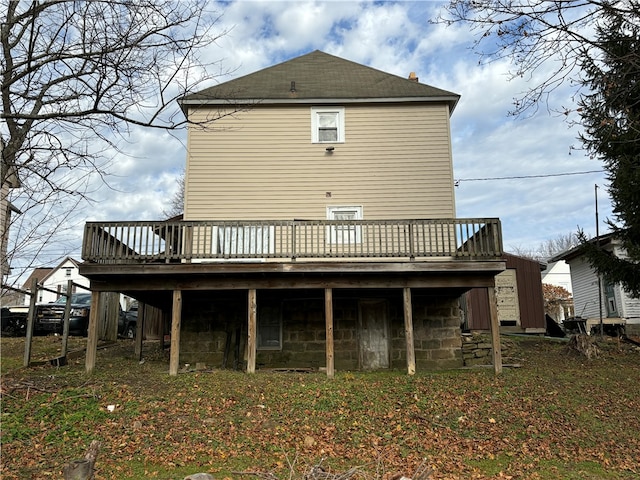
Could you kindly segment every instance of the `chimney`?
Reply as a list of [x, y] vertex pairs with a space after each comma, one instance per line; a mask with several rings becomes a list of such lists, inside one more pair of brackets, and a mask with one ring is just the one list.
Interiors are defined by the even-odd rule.
[[415, 72], [410, 72], [408, 79], [417, 83], [419, 82], [419, 78], [417, 77]]

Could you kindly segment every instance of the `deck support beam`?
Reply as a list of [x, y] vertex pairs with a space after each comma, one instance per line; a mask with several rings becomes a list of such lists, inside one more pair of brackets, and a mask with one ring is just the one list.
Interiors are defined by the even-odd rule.
[[38, 291], [38, 278], [33, 278], [31, 282], [31, 291], [30, 304], [27, 319], [25, 338], [25, 348], [23, 360], [23, 366], [28, 367], [30, 366], [33, 335], [36, 316], [36, 307]]
[[181, 317], [182, 311], [182, 290], [174, 290], [173, 293], [171, 331], [170, 359], [169, 374], [173, 376], [177, 375], [179, 366], [180, 344]]
[[66, 357], [68, 350], [69, 324], [72, 301], [71, 293], [73, 290], [73, 281], [68, 279], [66, 291], [67, 293], [63, 321], [62, 343], [61, 348], [61, 357]]
[[138, 361], [142, 360], [143, 340], [144, 333], [145, 313], [145, 304], [139, 301], [138, 306], [138, 317], [136, 322], [135, 345], [135, 356]]
[[255, 374], [256, 366], [257, 342], [257, 300], [256, 289], [249, 289], [248, 294], [248, 338], [247, 345], [248, 349], [247, 362], [247, 373]]
[[490, 327], [492, 350], [492, 358], [495, 374], [500, 374], [502, 371], [502, 362], [501, 349], [500, 334], [497, 305], [497, 300], [495, 291], [495, 287], [487, 287], [488, 295], [488, 299], [490, 314]]
[[85, 364], [86, 373], [91, 374], [95, 368], [97, 352], [98, 334], [98, 319], [100, 315], [101, 309], [100, 301], [102, 296], [99, 291], [92, 291], [91, 298], [91, 305], [89, 315], [89, 323], [88, 327], [87, 340]]
[[331, 288], [325, 288], [325, 312], [326, 334], [326, 373], [328, 378], [334, 378], [335, 373], [334, 358], [334, 340], [333, 307], [333, 297]]
[[403, 290], [404, 320], [405, 326], [406, 349], [407, 365], [407, 371], [408, 375], [414, 375], [416, 370], [414, 336], [412, 313], [411, 288], [406, 286]]

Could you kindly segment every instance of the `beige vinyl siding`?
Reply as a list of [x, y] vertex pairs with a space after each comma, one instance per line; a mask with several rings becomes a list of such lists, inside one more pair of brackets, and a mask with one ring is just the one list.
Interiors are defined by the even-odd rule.
[[[311, 106], [271, 107], [262, 106], [219, 120], [207, 129], [192, 127], [189, 133], [185, 203], [185, 219], [193, 220], [216, 219], [326, 219], [326, 206], [353, 205], [362, 206], [365, 219], [454, 218], [454, 204], [448, 109], [445, 104], [412, 106], [392, 105], [345, 105], [345, 143], [335, 143], [332, 155], [326, 152], [327, 144], [311, 144]], [[190, 111], [190, 118], [196, 121], [210, 111]]]

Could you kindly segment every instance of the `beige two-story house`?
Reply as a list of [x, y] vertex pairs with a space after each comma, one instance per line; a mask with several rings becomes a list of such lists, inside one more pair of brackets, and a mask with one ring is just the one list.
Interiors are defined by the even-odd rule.
[[399, 368], [408, 370], [462, 366], [459, 296], [473, 287], [493, 289], [495, 275], [504, 269], [499, 219], [456, 219], [450, 126], [450, 120], [460, 96], [419, 82], [415, 75], [403, 78], [321, 52], [316, 51], [182, 98], [180, 105], [189, 122], [183, 218], [169, 221], [87, 223], [81, 269], [95, 291], [120, 291], [166, 314], [171, 337], [170, 371], [175, 374], [180, 364], [198, 362], [230, 368], [299, 368], [341, 370]]

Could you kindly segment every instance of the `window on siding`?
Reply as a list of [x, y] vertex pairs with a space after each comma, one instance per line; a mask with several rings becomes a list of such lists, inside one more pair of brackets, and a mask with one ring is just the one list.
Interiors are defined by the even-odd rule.
[[312, 129], [312, 143], [340, 143], [344, 142], [345, 135], [344, 130], [344, 108], [340, 107], [332, 108], [320, 108], [314, 107], [311, 109]]
[[332, 220], [344, 222], [340, 224], [330, 226], [327, 237], [330, 243], [337, 244], [361, 243], [361, 237], [362, 231], [361, 227], [350, 223], [350, 221], [359, 220], [363, 219], [362, 210], [362, 206], [331, 206], [327, 208], [327, 216], [328, 220]]

